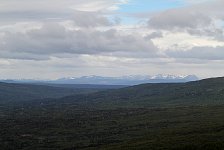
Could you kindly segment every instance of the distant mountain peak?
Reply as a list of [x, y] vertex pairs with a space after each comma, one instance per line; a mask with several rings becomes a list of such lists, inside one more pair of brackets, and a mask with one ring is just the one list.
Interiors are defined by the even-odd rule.
[[73, 77], [68, 77], [62, 78], [55, 80], [30, 80], [26, 79], [12, 80], [2, 80], [3, 82], [14, 83], [44, 83], [63, 84], [92, 84], [111, 85], [134, 85], [146, 83], [176, 83], [181, 82], [179, 83], [185, 82], [194, 81], [198, 80], [198, 77], [194, 75], [181, 75], [159, 74], [157, 75], [129, 75], [117, 77], [106, 77], [93, 75], [89, 76]]
[[171, 74], [166, 75], [162, 74], [157, 74], [159, 75], [150, 76], [152, 75], [129, 75], [117, 77], [107, 77], [92, 75], [90, 76], [74, 77], [63, 78], [53, 81], [57, 83], [72, 84], [104, 84], [115, 85], [113, 84], [120, 85], [133, 85], [145, 83], [168, 83], [175, 82], [175, 83], [179, 82], [183, 82], [194, 81], [198, 80], [198, 77], [194, 75], [169, 75]]

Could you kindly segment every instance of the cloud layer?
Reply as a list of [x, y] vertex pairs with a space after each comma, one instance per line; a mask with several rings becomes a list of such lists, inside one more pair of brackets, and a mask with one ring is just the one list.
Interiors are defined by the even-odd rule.
[[[200, 76], [212, 76], [215, 69], [221, 69], [223, 66], [218, 63], [224, 63], [224, 34], [223, 27], [224, 21], [223, 0], [212, 0], [192, 1], [178, 0], [185, 4], [181, 7], [169, 8], [163, 10], [133, 13], [122, 13], [122, 6], [132, 4], [133, 0], [37, 0], [12, 0], [0, 1], [0, 56], [1, 76], [15, 77], [21, 73], [21, 77], [29, 77], [35, 76], [35, 68], [40, 72], [47, 72], [46, 78], [74, 75], [83, 75], [94, 74], [99, 75], [104, 74], [108, 75], [139, 74], [155, 74], [160, 73], [183, 74], [190, 74], [194, 73]], [[33, 73], [27, 73], [27, 70], [33, 70]], [[216, 68], [210, 67], [215, 64]], [[50, 73], [50, 70], [56, 74]]]
[[2, 38], [1, 42], [2, 40], [0, 55], [1, 58], [27, 59], [36, 59], [34, 60], [48, 59], [52, 56], [56, 56], [62, 54], [100, 54], [105, 54], [122, 53], [127, 56], [133, 53], [137, 53], [138, 56], [144, 52], [144, 57], [156, 57], [157, 49], [154, 45], [150, 40], [145, 38], [138, 34], [128, 34], [112, 29], [101, 31], [93, 29], [88, 29], [68, 30], [63, 26], [56, 23], [49, 23], [47, 24], [43, 24], [42, 28], [30, 30], [24, 33], [11, 33], [7, 32]]

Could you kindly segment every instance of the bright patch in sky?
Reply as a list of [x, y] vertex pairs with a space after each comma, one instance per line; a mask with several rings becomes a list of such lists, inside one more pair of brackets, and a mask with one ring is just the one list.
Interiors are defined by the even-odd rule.
[[184, 5], [184, 3], [179, 1], [162, 0], [130, 0], [128, 4], [124, 5], [121, 6], [120, 9], [121, 12], [130, 13], [146, 12], [159, 11], [168, 9], [173, 8], [180, 7]]
[[173, 8], [176, 8], [184, 6], [185, 3], [183, 1], [167, 0], [128, 0], [130, 1], [126, 4], [120, 6], [119, 12], [124, 14], [126, 15], [120, 16], [122, 23], [127, 24], [136, 24], [142, 22], [144, 22], [144, 18], [142, 21], [136, 18], [130, 17], [131, 14], [145, 13], [149, 13], [161, 11]]

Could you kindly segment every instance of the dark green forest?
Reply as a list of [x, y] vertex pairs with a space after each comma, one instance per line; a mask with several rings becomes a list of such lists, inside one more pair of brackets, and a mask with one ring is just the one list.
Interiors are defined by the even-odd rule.
[[1, 82], [0, 103], [0, 141], [1, 149], [6, 150], [28, 150], [32, 149], [43, 150], [52, 150], [56, 149], [61, 150], [116, 150], [170, 150], [177, 150], [181, 149], [188, 150], [217, 150], [224, 149], [224, 78], [214, 78], [193, 82], [181, 83], [146, 84], [116, 89], [105, 90], [83, 88], [79, 89], [70, 88], [34, 85], [5, 84]]

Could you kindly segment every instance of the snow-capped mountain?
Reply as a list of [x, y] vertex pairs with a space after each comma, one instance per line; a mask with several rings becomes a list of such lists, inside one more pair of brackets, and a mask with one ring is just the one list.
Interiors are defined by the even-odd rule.
[[198, 77], [194, 75], [181, 76], [173, 75], [164, 75], [160, 74], [158, 75], [151, 76], [149, 75], [135, 75], [116, 77], [110, 77], [94, 76], [90, 76], [74, 77], [62, 78], [51, 82], [61, 84], [97, 84], [116, 85], [133, 85], [145, 83], [174, 83], [183, 82], [194, 81], [198, 80]]
[[2, 82], [15, 83], [42, 83], [61, 84], [87, 84], [106, 85], [134, 85], [146, 83], [180, 83], [185, 82], [194, 81], [198, 80], [198, 77], [194, 75], [181, 76], [175, 75], [165, 75], [159, 74], [157, 75], [152, 76], [148, 75], [133, 75], [117, 77], [110, 77], [94, 76], [96, 75], [91, 76], [73, 77], [63, 78], [55, 80], [29, 80], [25, 79], [15, 80], [2, 80]]

